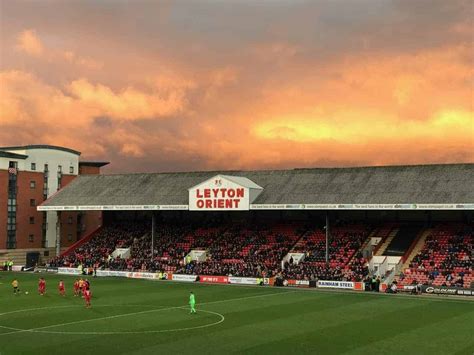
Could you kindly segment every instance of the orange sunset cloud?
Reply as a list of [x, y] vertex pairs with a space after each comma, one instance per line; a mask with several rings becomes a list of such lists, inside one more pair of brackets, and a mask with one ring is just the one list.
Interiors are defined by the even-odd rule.
[[[104, 4], [51, 2], [44, 4], [2, 1], [2, 22], [0, 74], [0, 145], [41, 144], [63, 145], [82, 151], [85, 158], [112, 160], [109, 171], [157, 171], [223, 169], [289, 168], [293, 167], [450, 162], [472, 162], [474, 158], [473, 74], [472, 9], [466, 1], [437, 2], [425, 7], [406, 2], [380, 3], [370, 14], [363, 10], [377, 1], [359, 2], [302, 2], [284, 1], [280, 3], [210, 2], [177, 3], [172, 5], [138, 1], [119, 8], [113, 2]], [[77, 13], [95, 14], [86, 18]], [[113, 8], [115, 17], [108, 15]]]

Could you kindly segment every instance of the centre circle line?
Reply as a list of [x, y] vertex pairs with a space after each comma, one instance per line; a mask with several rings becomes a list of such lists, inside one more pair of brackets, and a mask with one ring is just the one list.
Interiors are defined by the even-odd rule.
[[[187, 309], [187, 306], [175, 306], [173, 307], [161, 308], [137, 312], [121, 314], [99, 318], [96, 318], [64, 323], [51, 325], [37, 328], [23, 329], [5, 326], [0, 325], [0, 328], [8, 329], [14, 331], [5, 333], [1, 333], [0, 336], [27, 332], [34, 333], [63, 334], [97, 335], [104, 334], [104, 335], [121, 334], [143, 334], [152, 333], [171, 332], [189, 330], [198, 329], [217, 325], [223, 322], [225, 318], [221, 313], [211, 311], [201, 310], [199, 311], [202, 312], [216, 315], [221, 318], [216, 322], [199, 326], [182, 328], [157, 330], [108, 332], [77, 332], [55, 331], [49, 331], [44, 329], [89, 322], [100, 320], [104, 320], [134, 315], [177, 309]], [[77, 306], [60, 306], [56, 307], [44, 307], [36, 309], [29, 309], [13, 311], [0, 314], [0, 316], [9, 314], [44, 309], [70, 308], [79, 307]], [[105, 307], [114, 306], [115, 305], [103, 305]], [[148, 307], [145, 305], [135, 305], [139, 306]], [[116, 305], [115, 306], [120, 307], [122, 305]], [[127, 307], [131, 305], [123, 305]], [[99, 305], [95, 307], [101, 307]]]

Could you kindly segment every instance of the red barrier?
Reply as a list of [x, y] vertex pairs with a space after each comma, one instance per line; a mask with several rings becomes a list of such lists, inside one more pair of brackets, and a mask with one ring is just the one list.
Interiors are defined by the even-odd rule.
[[80, 246], [87, 242], [97, 233], [102, 229], [102, 226], [99, 226], [98, 228], [76, 242], [69, 247], [62, 253], [61, 252], [60, 256], [64, 256], [70, 253]]
[[200, 282], [213, 283], [223, 283], [227, 284], [228, 282], [228, 276], [216, 276], [200, 275]]

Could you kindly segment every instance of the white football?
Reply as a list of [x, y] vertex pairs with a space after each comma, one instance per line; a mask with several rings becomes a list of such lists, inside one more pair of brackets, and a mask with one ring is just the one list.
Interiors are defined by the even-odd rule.
[[28, 291], [26, 291], [25, 294], [28, 295]]

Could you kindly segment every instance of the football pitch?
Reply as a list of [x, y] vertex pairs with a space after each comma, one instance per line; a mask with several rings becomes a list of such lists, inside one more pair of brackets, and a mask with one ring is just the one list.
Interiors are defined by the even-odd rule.
[[[0, 272], [0, 354], [201, 354], [247, 353], [252, 354], [298, 354], [302, 353], [323, 354], [474, 354], [474, 302], [442, 296], [434, 298], [359, 293], [328, 292], [269, 287], [244, 287], [112, 278], [89, 278], [93, 295], [91, 309], [85, 308], [83, 299], [71, 296], [74, 277], [44, 274], [47, 284], [47, 295], [39, 296], [36, 291], [39, 274], [13, 273]], [[188, 300], [190, 290], [196, 294], [197, 314], [189, 314]], [[11, 282], [15, 276], [19, 280], [22, 293], [18, 296], [13, 295]], [[60, 279], [65, 280], [67, 297], [58, 295], [57, 286]]]

